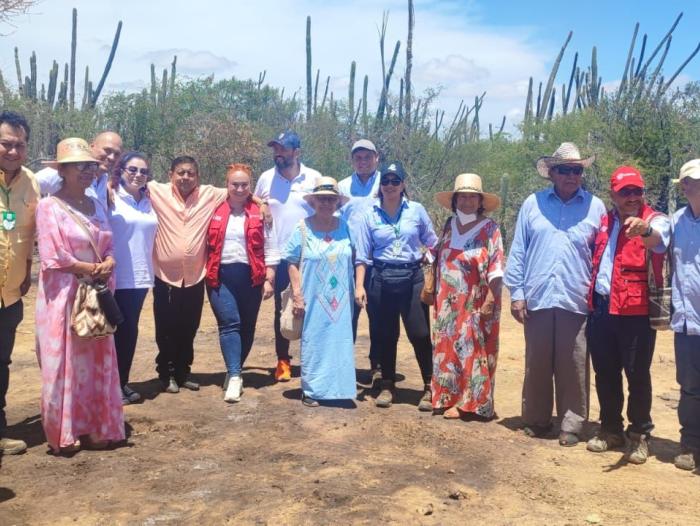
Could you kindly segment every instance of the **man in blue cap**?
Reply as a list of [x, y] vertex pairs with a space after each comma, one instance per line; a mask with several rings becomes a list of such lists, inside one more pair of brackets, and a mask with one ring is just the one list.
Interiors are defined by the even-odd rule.
[[[261, 174], [258, 180], [254, 194], [268, 203], [279, 247], [283, 251], [294, 229], [299, 222], [314, 212], [302, 197], [313, 190], [321, 176], [319, 172], [306, 166], [300, 161], [301, 151], [301, 142], [299, 136], [293, 131], [287, 130], [267, 144], [272, 149], [275, 166]], [[286, 261], [282, 260], [278, 266], [273, 285], [274, 289], [275, 309], [274, 317], [275, 347], [278, 360], [275, 375], [276, 381], [288, 381], [292, 378], [289, 353], [289, 341], [280, 334], [281, 292], [290, 284]]]

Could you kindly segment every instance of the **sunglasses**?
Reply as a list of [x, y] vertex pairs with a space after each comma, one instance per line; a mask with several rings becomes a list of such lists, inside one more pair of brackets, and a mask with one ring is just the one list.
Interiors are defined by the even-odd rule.
[[99, 167], [99, 163], [93, 162], [76, 162], [74, 163], [70, 163], [74, 166], [80, 171], [97, 171]]
[[556, 172], [561, 175], [572, 175], [579, 176], [583, 174], [584, 168], [581, 166], [571, 166], [561, 165], [555, 167]]
[[395, 178], [385, 178], [380, 181], [381, 186], [388, 186], [386, 185], [398, 186], [402, 183], [401, 179]]
[[123, 169], [132, 175], [136, 175], [138, 173], [142, 175], [147, 176], [150, 174], [150, 170], [147, 168], [138, 168], [134, 166], [128, 166]]
[[635, 187], [625, 187], [616, 192], [619, 196], [624, 197], [629, 197], [631, 196], [640, 197], [644, 195], [645, 191], [643, 188]]

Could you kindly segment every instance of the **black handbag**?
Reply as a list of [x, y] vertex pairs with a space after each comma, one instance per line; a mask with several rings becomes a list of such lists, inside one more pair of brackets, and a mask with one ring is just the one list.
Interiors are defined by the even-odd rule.
[[111, 291], [103, 280], [94, 280], [93, 285], [97, 293], [98, 302], [108, 322], [115, 327], [124, 321], [124, 317]]

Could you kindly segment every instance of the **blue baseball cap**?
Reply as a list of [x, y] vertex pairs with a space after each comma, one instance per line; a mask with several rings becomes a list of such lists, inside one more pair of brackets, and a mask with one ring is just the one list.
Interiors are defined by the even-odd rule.
[[384, 178], [383, 177], [389, 174], [393, 174], [397, 176], [402, 182], [406, 177], [406, 173], [400, 161], [392, 161], [382, 166], [380, 173], [381, 173], [380, 177]]
[[279, 135], [278, 137], [268, 142], [267, 146], [272, 147], [275, 143], [286, 149], [296, 149], [301, 147], [301, 142], [299, 137], [294, 131], [288, 130]]

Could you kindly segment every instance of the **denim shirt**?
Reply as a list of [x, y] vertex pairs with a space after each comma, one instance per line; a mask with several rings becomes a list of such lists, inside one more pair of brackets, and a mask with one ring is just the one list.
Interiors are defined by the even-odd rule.
[[373, 175], [369, 177], [366, 183], [362, 183], [357, 173], [353, 173], [351, 176], [341, 180], [338, 184], [340, 194], [349, 198], [349, 200], [340, 210], [338, 215], [348, 223], [351, 231], [356, 231], [364, 213], [367, 209], [371, 208], [375, 200], [379, 188], [380, 174], [378, 170]]
[[419, 203], [403, 198], [397, 217], [389, 218], [382, 208], [379, 199], [375, 200], [374, 205], [363, 213], [357, 232], [353, 234], [356, 241], [356, 263], [363, 263], [371, 266], [374, 259], [394, 263], [410, 263], [420, 261], [423, 255], [422, 248], [433, 248], [437, 242], [437, 237], [434, 231], [432, 223], [424, 207]]
[[592, 246], [603, 216], [606, 212], [603, 202], [588, 192], [580, 188], [572, 198], [564, 203], [551, 187], [528, 196], [520, 210], [515, 228], [514, 237], [507, 262], [504, 283], [509, 288], [512, 301], [526, 300], [529, 311], [556, 307], [575, 313], [586, 314], [588, 310], [586, 301], [592, 274]]
[[689, 335], [700, 335], [700, 216], [694, 217], [689, 205], [675, 212], [672, 225], [673, 274], [672, 281], [672, 293], [673, 313], [671, 323], [671, 327], [674, 332], [684, 333], [684, 327]]

